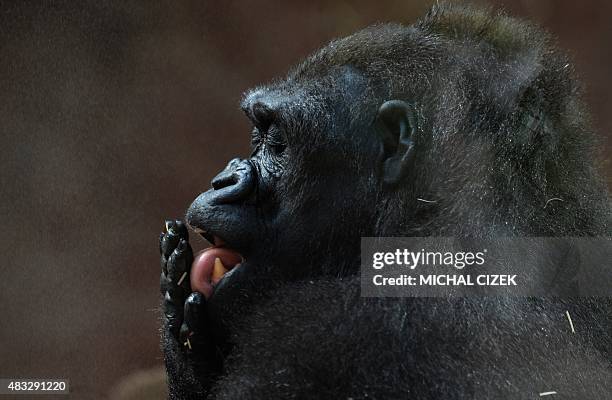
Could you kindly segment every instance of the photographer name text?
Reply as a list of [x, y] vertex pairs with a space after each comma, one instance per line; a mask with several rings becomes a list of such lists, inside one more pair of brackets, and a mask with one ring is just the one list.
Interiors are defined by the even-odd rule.
[[[416, 268], [429, 267], [451, 267], [457, 270], [462, 270], [466, 267], [473, 266], [477, 267], [485, 264], [487, 250], [472, 252], [451, 252], [429, 251], [422, 250], [418, 251], [411, 251], [407, 249], [397, 249], [392, 252], [377, 252], [372, 255], [372, 268], [379, 271], [390, 266], [407, 268], [411, 272], [415, 272]], [[393, 274], [393, 276], [385, 276], [381, 273], [372, 276], [372, 283], [376, 286], [517, 286], [517, 274], [482, 274], [462, 273], [449, 273], [447, 269], [444, 273], [423, 273], [419, 272], [416, 276], [407, 274]]]

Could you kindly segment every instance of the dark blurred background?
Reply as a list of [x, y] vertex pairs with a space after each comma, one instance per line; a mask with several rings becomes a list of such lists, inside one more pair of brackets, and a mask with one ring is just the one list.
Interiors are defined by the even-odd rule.
[[[0, 377], [69, 377], [74, 399], [104, 398], [118, 380], [135, 371], [161, 365], [158, 334], [158, 262], [157, 237], [166, 216], [181, 216], [189, 202], [209, 185], [209, 180], [231, 157], [248, 153], [249, 127], [237, 106], [243, 91], [285, 73], [287, 68], [334, 37], [343, 36], [377, 21], [411, 22], [427, 10], [432, 1], [313, 1], [303, 3], [280, 1], [146, 1], [0, 2], [0, 155], [1, 219], [6, 229], [1, 237], [0, 322]], [[612, 81], [609, 72], [612, 61], [612, 2], [604, 0], [564, 0], [502, 1], [487, 2], [519, 16], [529, 17], [553, 32], [574, 58], [576, 69], [584, 82], [595, 125], [603, 137], [602, 155], [610, 155], [612, 119]], [[607, 178], [612, 174], [608, 163]]]

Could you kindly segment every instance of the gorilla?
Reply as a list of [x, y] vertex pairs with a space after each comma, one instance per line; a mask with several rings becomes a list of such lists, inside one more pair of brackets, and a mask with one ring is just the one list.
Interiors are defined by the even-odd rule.
[[[513, 297], [365, 298], [359, 293], [360, 243], [361, 237], [463, 237], [610, 236], [611, 208], [606, 186], [594, 163], [597, 147], [570, 63], [548, 35], [528, 23], [500, 14], [464, 6], [436, 6], [414, 25], [386, 24], [373, 26], [326, 45], [290, 71], [286, 78], [249, 91], [240, 106], [252, 124], [252, 152], [247, 159], [234, 159], [191, 204], [183, 220], [168, 220], [160, 237], [163, 322], [162, 335], [170, 399], [533, 399], [548, 396], [561, 399], [612, 399], [612, 301], [608, 298]], [[193, 257], [187, 230], [205, 237], [212, 246]]]

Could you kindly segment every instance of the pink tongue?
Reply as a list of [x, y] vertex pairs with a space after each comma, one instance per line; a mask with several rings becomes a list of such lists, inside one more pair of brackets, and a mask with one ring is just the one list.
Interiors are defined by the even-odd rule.
[[224, 265], [226, 269], [230, 270], [235, 266], [240, 263], [242, 259], [240, 255], [234, 251], [223, 247], [210, 247], [198, 253], [195, 258], [192, 265], [190, 275], [191, 286], [192, 290], [204, 294], [207, 299], [212, 295], [213, 287], [212, 277], [215, 260], [218, 257]]

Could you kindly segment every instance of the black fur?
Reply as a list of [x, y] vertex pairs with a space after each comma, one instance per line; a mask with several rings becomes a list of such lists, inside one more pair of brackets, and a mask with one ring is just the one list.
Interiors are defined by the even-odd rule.
[[[412, 27], [392, 24], [371, 27], [329, 44], [291, 71], [286, 79], [247, 93], [242, 107], [255, 126], [252, 158], [234, 161], [192, 205], [186, 215], [189, 224], [221, 237], [246, 260], [207, 302], [202, 296], [188, 297], [188, 288], [177, 286], [177, 273], [188, 260], [182, 249], [172, 259], [170, 242], [188, 238], [179, 221], [162, 238], [162, 291], [165, 296], [164, 346], [171, 399], [212, 398], [220, 399], [271, 398], [388, 399], [516, 399], [539, 398], [539, 393], [555, 391], [554, 399], [612, 398], [612, 303], [611, 299], [473, 298], [451, 299], [361, 299], [357, 277], [361, 236], [610, 236], [611, 211], [607, 192], [594, 164], [596, 146], [569, 61], [554, 48], [551, 38], [533, 26], [503, 15], [464, 7], [438, 6]], [[398, 186], [388, 187], [381, 178], [381, 143], [374, 124], [380, 104], [395, 99], [409, 103], [415, 112], [415, 159]], [[570, 312], [577, 332], [571, 332], [565, 313]]]

